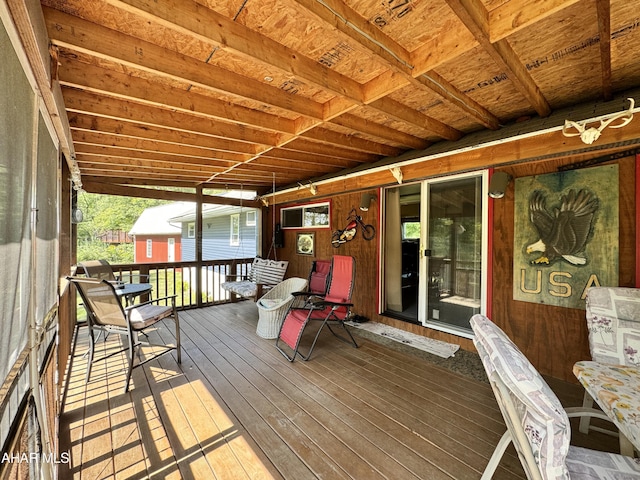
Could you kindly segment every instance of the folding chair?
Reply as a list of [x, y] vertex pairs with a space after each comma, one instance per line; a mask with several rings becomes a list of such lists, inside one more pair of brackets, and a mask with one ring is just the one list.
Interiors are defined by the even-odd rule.
[[326, 294], [329, 283], [332, 262], [328, 260], [314, 260], [309, 274], [308, 283], [308, 291], [314, 295], [323, 296]]
[[[96, 332], [115, 333], [126, 337], [125, 347], [102, 358], [103, 360], [123, 351], [127, 352], [128, 361], [125, 387], [124, 392], [128, 391], [133, 368], [140, 366], [160, 356], [173, 350], [177, 350], [177, 362], [181, 364], [180, 332], [178, 315], [175, 304], [175, 296], [165, 297], [146, 302], [129, 307], [123, 307], [112, 283], [107, 280], [79, 277], [67, 277], [77, 288], [86, 309], [90, 340], [89, 355], [85, 382], [89, 381], [93, 362], [96, 339]], [[138, 338], [138, 333], [145, 334], [144, 330], [164, 319], [173, 319], [175, 323], [175, 333], [176, 345], [155, 345], [148, 343], [142, 343]], [[140, 347], [144, 345], [159, 348], [160, 351], [134, 364], [134, 357], [141, 355]], [[157, 303], [166, 300], [170, 300], [170, 305], [161, 305]]]
[[[640, 360], [636, 354], [640, 347], [640, 289], [624, 287], [592, 287], [587, 291], [586, 300], [586, 318], [589, 337], [589, 346], [592, 360], [602, 364], [615, 365], [640, 366]], [[607, 429], [591, 425], [589, 417], [583, 417], [580, 421], [579, 431], [586, 434], [591, 430], [617, 435], [618, 432], [613, 432]], [[594, 401], [586, 390], [583, 401], [584, 408], [593, 407]]]
[[474, 341], [508, 430], [500, 440], [480, 480], [491, 480], [507, 447], [513, 443], [527, 478], [533, 480], [560, 479], [564, 480], [577, 479], [603, 480], [640, 478], [640, 466], [633, 458], [624, 456], [570, 445], [571, 433], [570, 417], [593, 416], [599, 418], [608, 419], [601, 411], [579, 407], [565, 409], [543, 378], [505, 333], [485, 316], [477, 314], [471, 318], [470, 323], [475, 334]]
[[[355, 259], [350, 256], [341, 256], [337, 255], [332, 258], [330, 279], [328, 289], [324, 297], [318, 295], [311, 292], [306, 292], [306, 300], [302, 306], [292, 306], [287, 313], [280, 329], [276, 342], [276, 347], [291, 363], [298, 354], [303, 360], [308, 360], [325, 325], [339, 339], [358, 348], [357, 343], [344, 323], [353, 305], [351, 300], [355, 278]], [[303, 354], [299, 349], [304, 330], [311, 320], [318, 320], [322, 322], [307, 353]], [[332, 324], [343, 328], [348, 336], [339, 335], [331, 328]], [[292, 350], [291, 355], [281, 347], [281, 341]]]
[[[150, 275], [142, 274], [129, 273], [117, 275], [115, 274], [111, 265], [107, 260], [101, 260], [90, 260], [78, 264], [84, 271], [86, 276], [100, 280], [105, 280], [113, 284], [117, 288], [121, 290], [117, 291], [119, 297], [123, 298], [126, 306], [132, 305], [137, 297], [148, 295], [148, 299], [151, 299], [152, 284], [148, 283]], [[128, 281], [122, 279], [126, 277]], [[136, 277], [137, 281], [133, 282]]]
[[[124, 284], [123, 276], [117, 276], [114, 272], [112, 267], [107, 260], [101, 259], [103, 260], [91, 260], [80, 263], [78, 265], [83, 268], [87, 277], [95, 278], [101, 280], [105, 280], [116, 283], [123, 282]], [[143, 274], [139, 274], [127, 273], [126, 276], [129, 277], [130, 283], [132, 283], [133, 278], [136, 277], [148, 283], [149, 275]]]

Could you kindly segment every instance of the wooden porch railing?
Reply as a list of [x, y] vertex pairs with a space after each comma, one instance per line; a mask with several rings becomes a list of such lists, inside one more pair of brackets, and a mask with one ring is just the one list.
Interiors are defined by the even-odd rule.
[[222, 289], [220, 285], [229, 274], [240, 275], [246, 275], [254, 259], [249, 257], [244, 259], [206, 260], [199, 263], [194, 261], [188, 262], [153, 263], [119, 264], [112, 264], [113, 271], [126, 279], [128, 275], [149, 275], [149, 281], [153, 286], [153, 297], [157, 298], [176, 294], [176, 305], [181, 309], [198, 308], [231, 302], [229, 292]]

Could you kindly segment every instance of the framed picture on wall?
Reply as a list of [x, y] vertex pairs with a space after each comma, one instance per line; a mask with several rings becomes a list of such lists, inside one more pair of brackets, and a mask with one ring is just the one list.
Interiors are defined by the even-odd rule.
[[314, 248], [315, 244], [314, 239], [314, 233], [297, 233], [296, 242], [296, 253], [303, 255], [314, 255]]

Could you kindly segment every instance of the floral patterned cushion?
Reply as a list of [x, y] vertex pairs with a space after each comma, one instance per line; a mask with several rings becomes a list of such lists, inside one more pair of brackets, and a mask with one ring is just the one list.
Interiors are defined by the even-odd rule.
[[574, 365], [573, 372], [581, 383], [591, 394], [601, 408], [609, 417], [616, 418], [618, 427], [634, 445], [640, 444], [640, 433], [636, 427], [640, 422], [640, 399], [637, 387], [640, 383], [640, 368], [622, 365], [612, 365], [589, 361], [580, 361]]
[[586, 301], [586, 316], [592, 360], [609, 364], [640, 365], [640, 289], [621, 287], [593, 287], [588, 290]]
[[640, 465], [637, 459], [631, 457], [613, 454], [606, 452], [592, 450], [579, 447], [571, 446], [566, 459], [566, 463], [570, 474], [570, 478], [584, 480], [628, 480], [640, 478]]
[[569, 474], [565, 462], [569, 449], [570, 435], [570, 426], [568, 417], [560, 402], [542, 377], [504, 332], [487, 318], [479, 314], [472, 317], [471, 322], [475, 335], [474, 341], [489, 377], [496, 372], [509, 390], [518, 411], [522, 427], [530, 445], [543, 479], [569, 479]]
[[221, 287], [229, 292], [234, 293], [243, 297], [257, 297], [257, 286], [255, 282], [249, 281], [238, 281], [236, 282], [225, 282], [221, 284]]

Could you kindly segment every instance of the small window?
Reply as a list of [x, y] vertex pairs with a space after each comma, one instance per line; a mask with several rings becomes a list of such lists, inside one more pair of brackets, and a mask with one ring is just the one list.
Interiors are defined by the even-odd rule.
[[240, 214], [234, 214], [230, 216], [230, 245], [235, 246], [240, 245]]
[[410, 222], [402, 222], [402, 239], [420, 239], [420, 222], [408, 221]]
[[195, 223], [189, 223], [187, 226], [187, 237], [190, 238], [195, 238]]
[[281, 226], [283, 229], [288, 228], [330, 228], [330, 210], [328, 201], [323, 203], [309, 204], [285, 208], [281, 209]]
[[148, 258], [152, 258], [152, 239], [147, 239], [146, 242], [146, 257]]
[[254, 211], [248, 211], [246, 214], [246, 225], [249, 226], [255, 226], [256, 224], [256, 212]]

